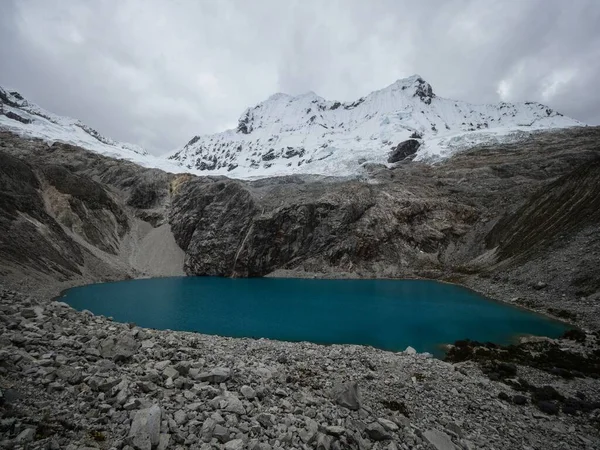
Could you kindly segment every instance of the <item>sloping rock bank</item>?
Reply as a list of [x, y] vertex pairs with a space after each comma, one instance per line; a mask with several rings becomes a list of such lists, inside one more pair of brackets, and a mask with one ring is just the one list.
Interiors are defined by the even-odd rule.
[[[591, 449], [600, 446], [598, 410], [555, 415], [544, 413], [527, 402], [505, 401], [521, 393], [508, 384], [490, 380], [472, 363], [451, 364], [409, 351], [397, 354], [358, 346], [330, 346], [245, 339], [233, 339], [189, 333], [151, 330], [76, 311], [59, 302], [43, 302], [0, 288], [0, 381], [1, 397], [0, 444], [1, 448], [82, 450], [92, 448], [138, 450], [197, 448], [202, 449], [389, 449], [435, 449], [439, 450], [516, 448], [533, 449]], [[586, 377], [563, 381], [559, 378], [553, 384], [564, 397], [579, 395], [598, 400], [598, 381]], [[515, 365], [515, 375], [532, 383], [549, 382], [546, 373]]]

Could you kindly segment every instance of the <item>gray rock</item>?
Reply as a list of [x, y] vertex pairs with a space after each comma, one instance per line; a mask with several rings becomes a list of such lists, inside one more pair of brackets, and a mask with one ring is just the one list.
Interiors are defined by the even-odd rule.
[[274, 414], [262, 413], [256, 417], [256, 419], [263, 427], [267, 428], [272, 427], [276, 423]]
[[316, 450], [330, 450], [332, 442], [333, 442], [334, 438], [332, 437], [322, 433], [318, 433], [316, 441]]
[[386, 430], [391, 431], [397, 431], [399, 428], [397, 424], [390, 420], [383, 418], [378, 418], [377, 420]]
[[460, 426], [457, 424], [453, 422], [451, 422], [446, 425], [446, 429], [455, 434], [456, 436], [461, 437], [463, 436], [463, 432]]
[[[185, 411], [181, 410], [177, 410], [174, 414], [174, 418], [175, 422], [179, 425], [182, 425], [187, 422], [187, 415]], [[211, 419], [206, 419], [209, 420]]]
[[34, 441], [36, 429], [32, 428], [25, 428], [24, 430], [20, 432], [18, 436], [15, 438], [15, 442], [20, 443], [26, 443]]
[[329, 426], [325, 427], [325, 433], [338, 437], [345, 433], [345, 428], [340, 426]]
[[244, 447], [244, 441], [241, 439], [233, 439], [235, 440], [228, 441], [224, 446], [225, 450], [242, 450]]
[[217, 367], [208, 372], [200, 373], [197, 378], [201, 381], [205, 381], [210, 383], [217, 384], [227, 381], [231, 375], [231, 371], [229, 368]]
[[251, 400], [255, 398], [256, 394], [255, 390], [250, 387], [250, 386], [245, 385], [240, 388], [240, 392], [246, 399]]
[[227, 401], [227, 405], [224, 409], [224, 411], [242, 415], [246, 413], [246, 411], [240, 399], [232, 395], [230, 395], [226, 397]]
[[129, 433], [129, 442], [136, 450], [151, 450], [153, 446], [159, 445], [161, 417], [161, 408], [155, 404], [149, 408], [137, 411], [134, 416]]
[[180, 375], [184, 376], [188, 375], [189, 372], [191, 367], [191, 363], [188, 361], [180, 361], [174, 366], [177, 371], [178, 371]]
[[332, 392], [332, 396], [336, 403], [341, 406], [345, 407], [352, 410], [359, 410], [361, 405], [361, 401], [358, 390], [358, 384], [355, 382], [351, 382], [336, 386]]
[[392, 436], [380, 423], [374, 422], [367, 425], [365, 431], [369, 438], [375, 441], [381, 441], [388, 440], [392, 439]]
[[83, 377], [81, 371], [75, 368], [68, 366], [62, 366], [56, 370], [56, 376], [61, 379], [71, 384], [75, 385], [81, 383]]
[[219, 424], [216, 424], [213, 431], [213, 437], [217, 439], [219, 442], [223, 443], [228, 442], [230, 438], [230, 434], [229, 430], [225, 427]]
[[125, 361], [132, 357], [137, 352], [141, 345], [132, 336], [127, 333], [123, 333], [116, 337], [108, 337], [101, 342], [98, 350], [103, 358], [111, 359], [116, 362], [121, 361]]
[[24, 308], [21, 312], [22, 317], [27, 318], [35, 318], [37, 315], [33, 308]]
[[457, 450], [457, 448], [450, 438], [447, 434], [441, 431], [437, 430], [427, 430], [423, 435], [424, 439], [428, 442], [437, 450]]
[[[202, 438], [205, 442], [210, 442], [213, 436], [213, 433], [217, 424], [217, 422], [212, 418], [207, 418], [204, 422], [201, 429], [200, 434]], [[177, 414], [182, 412], [180, 410], [174, 414], [176, 415], [175, 420], [178, 424], [183, 424], [183, 419], [181, 418], [181, 414]], [[178, 421], [177, 417], [179, 417], [182, 422]]]
[[159, 442], [156, 450], [167, 450], [169, 447], [170, 442], [171, 438], [171, 436], [172, 435], [164, 433], [166, 434], [160, 434], [159, 438]]
[[172, 366], [167, 366], [163, 371], [163, 376], [170, 378], [173, 380], [174, 380], [180, 375], [178, 371]]

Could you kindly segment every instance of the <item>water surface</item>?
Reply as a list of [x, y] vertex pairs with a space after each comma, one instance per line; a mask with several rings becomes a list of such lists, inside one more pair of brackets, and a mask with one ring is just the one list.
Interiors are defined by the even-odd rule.
[[441, 357], [441, 344], [466, 338], [503, 344], [508, 344], [520, 335], [529, 334], [557, 337], [568, 328], [565, 324], [517, 307], [488, 299], [460, 286], [424, 280], [328, 280], [264, 278], [238, 279], [199, 277], [174, 277], [137, 280], [89, 285], [66, 290], [62, 300], [77, 309], [88, 309], [94, 313], [112, 317], [119, 322], [133, 322], [143, 327], [189, 331], [225, 336], [266, 338], [291, 341], [309, 341], [322, 344], [361, 344], [394, 351], [403, 350], [409, 345], [421, 352], [427, 351]]

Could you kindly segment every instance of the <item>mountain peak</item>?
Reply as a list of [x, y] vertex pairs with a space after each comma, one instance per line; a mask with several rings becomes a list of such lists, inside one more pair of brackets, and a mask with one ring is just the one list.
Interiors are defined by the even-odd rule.
[[420, 75], [416, 74], [409, 77], [396, 80], [396, 81], [382, 90], [385, 92], [395, 92], [400, 91], [419, 98], [426, 104], [430, 104], [432, 99], [436, 97], [430, 84], [423, 79]]
[[247, 109], [240, 118], [237, 129], [206, 136], [197, 136], [183, 148], [169, 156], [190, 170], [242, 178], [305, 173], [329, 175], [355, 175], [361, 171], [364, 163], [387, 163], [388, 153], [400, 143], [417, 135], [420, 145], [415, 157], [419, 159], [438, 159], [446, 157], [463, 148], [482, 143], [498, 141], [515, 132], [580, 125], [577, 121], [563, 116], [549, 108], [536, 103], [485, 105], [479, 105], [437, 97], [430, 84], [416, 74], [399, 80], [386, 87], [352, 102], [327, 101], [311, 91], [301, 95], [275, 94], [265, 101]]

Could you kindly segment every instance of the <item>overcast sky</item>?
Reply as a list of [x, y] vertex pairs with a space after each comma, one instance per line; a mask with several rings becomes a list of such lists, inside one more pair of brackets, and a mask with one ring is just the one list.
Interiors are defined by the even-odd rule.
[[183, 146], [193, 135], [218, 132], [235, 125], [243, 110], [278, 92], [297, 94], [311, 90], [330, 100], [351, 100], [418, 72], [440, 96], [474, 102], [539, 101], [589, 124], [600, 124], [600, 0], [443, 0], [437, 1], [363, 0], [271, 0], [196, 0], [0, 0], [0, 84], [20, 91], [27, 98], [52, 112], [78, 118], [110, 138], [141, 144], [155, 154]]

